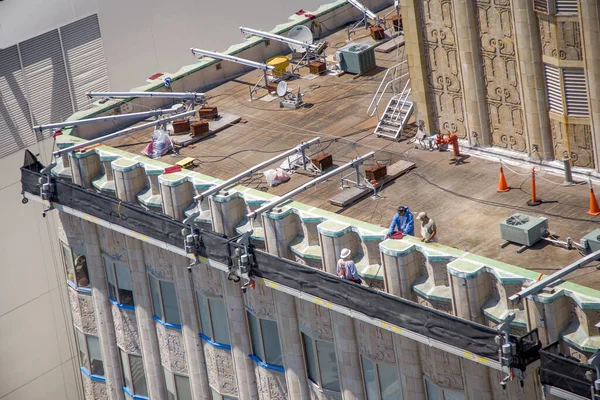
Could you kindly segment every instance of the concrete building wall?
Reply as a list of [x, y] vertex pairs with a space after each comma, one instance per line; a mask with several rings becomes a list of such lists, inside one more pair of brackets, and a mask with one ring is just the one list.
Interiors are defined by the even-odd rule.
[[[549, 10], [534, 9], [534, 2], [522, 0], [479, 0], [455, 1], [433, 0], [424, 1], [402, 0], [401, 4], [405, 20], [412, 21], [406, 24], [406, 47], [414, 99], [417, 104], [417, 119], [425, 120], [428, 131], [456, 134], [474, 146], [492, 146], [522, 153], [536, 160], [549, 160], [569, 157], [573, 166], [598, 170], [597, 129], [592, 122], [595, 117], [596, 99], [595, 89], [597, 44], [590, 41], [598, 31], [597, 5], [586, 1], [572, 2], [574, 12], [555, 6], [555, 0], [548, 0]], [[582, 108], [589, 108], [589, 112], [575, 112], [570, 92], [575, 92], [573, 80], [566, 75], [570, 71], [582, 71], [583, 86], [578, 86], [576, 91], [581, 92]], [[545, 71], [547, 67], [557, 68], [557, 88], [547, 90], [553, 84], [545, 78]], [[556, 93], [558, 106], [552, 107], [548, 93]]]

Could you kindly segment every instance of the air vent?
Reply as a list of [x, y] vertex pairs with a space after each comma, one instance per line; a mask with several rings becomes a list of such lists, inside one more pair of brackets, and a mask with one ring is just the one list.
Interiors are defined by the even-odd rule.
[[578, 14], [578, 0], [555, 0], [555, 4], [556, 14], [564, 15], [565, 14]]
[[558, 68], [547, 64], [545, 64], [544, 69], [546, 81], [546, 87], [548, 99], [548, 105], [551, 112], [554, 112], [559, 114], [563, 114], [562, 93], [560, 81], [559, 70]]
[[534, 0], [533, 2], [534, 6], [534, 10], [538, 12], [546, 13], [547, 14], [549, 10], [548, 3], [548, 1], [546, 0]]
[[581, 68], [563, 68], [563, 82], [565, 90], [565, 97], [567, 110], [567, 114], [571, 116], [578, 116], [585, 117], [589, 116], [589, 110], [586, 86], [586, 80], [584, 70]]
[[515, 214], [500, 223], [501, 238], [507, 241], [526, 246], [532, 246], [540, 240], [546, 232], [548, 227], [548, 223], [547, 219], [520, 214]]

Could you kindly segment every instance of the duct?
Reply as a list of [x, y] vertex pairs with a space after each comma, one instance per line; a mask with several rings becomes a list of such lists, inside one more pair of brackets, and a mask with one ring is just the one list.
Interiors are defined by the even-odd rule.
[[[494, 368], [504, 370], [498, 361], [500, 346], [496, 341], [500, 331], [429, 308], [410, 301], [340, 279], [330, 274], [263, 252], [254, 250], [255, 262], [250, 271], [254, 277], [263, 279], [281, 290], [297, 297], [307, 299], [413, 339]], [[136, 205], [125, 203], [116, 198], [57, 179], [51, 178], [55, 187], [51, 201], [60, 205], [89, 215], [92, 222], [103, 223], [117, 230], [129, 229], [129, 235], [147, 241], [174, 248], [185, 254], [182, 230], [186, 225], [165, 215], [147, 211]], [[232, 264], [232, 255], [239, 246], [233, 239], [212, 232], [198, 231], [200, 237], [197, 256], [209, 260], [211, 265], [217, 264], [220, 270]], [[42, 166], [32, 154], [27, 151], [25, 166], [21, 168], [23, 193], [29, 193], [34, 196], [40, 196], [39, 170]], [[516, 344], [515, 367], [523, 368], [537, 359], [537, 351], [533, 352], [539, 341], [512, 337], [510, 341]], [[526, 357], [519, 358], [524, 350], [530, 351]]]

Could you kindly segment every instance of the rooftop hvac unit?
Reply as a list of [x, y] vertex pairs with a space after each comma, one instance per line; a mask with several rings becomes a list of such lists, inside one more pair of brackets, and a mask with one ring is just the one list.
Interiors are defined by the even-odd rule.
[[376, 67], [376, 64], [374, 51], [374, 47], [364, 44], [352, 43], [340, 49], [336, 53], [336, 57], [340, 64], [340, 68], [345, 72], [356, 74], [361, 74], [367, 72]]
[[600, 229], [596, 229], [589, 233], [581, 239], [580, 244], [584, 247], [587, 254], [600, 250]]
[[529, 247], [540, 241], [548, 229], [548, 222], [546, 218], [541, 218], [520, 214], [515, 214], [500, 222], [501, 238], [507, 241]]

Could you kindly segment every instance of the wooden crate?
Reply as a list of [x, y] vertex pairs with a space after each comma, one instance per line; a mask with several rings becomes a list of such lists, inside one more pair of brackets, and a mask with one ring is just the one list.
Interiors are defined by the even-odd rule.
[[188, 119], [177, 119], [172, 122], [173, 130], [173, 134], [177, 135], [178, 134], [184, 134], [189, 132], [190, 130], [190, 123]]
[[278, 82], [272, 82], [267, 85], [268, 93], [271, 94], [276, 94], [277, 92]]
[[326, 63], [321, 61], [314, 61], [309, 64], [309, 69], [311, 74], [319, 75], [325, 72], [326, 72]]
[[373, 180], [377, 181], [382, 178], [387, 174], [387, 167], [384, 165], [382, 165], [377, 164], [373, 166], [365, 169], [365, 175], [368, 181], [373, 181]]
[[392, 18], [392, 23], [395, 31], [402, 31], [403, 29], [402, 16], [400, 15], [394, 15]]
[[209, 120], [213, 120], [217, 118], [218, 116], [218, 111], [217, 107], [214, 107], [204, 106], [197, 110], [198, 117], [201, 119]]
[[208, 121], [204, 120], [200, 120], [195, 122], [191, 123], [191, 127], [190, 136], [193, 137], [203, 137], [208, 136], [209, 132], [209, 125]]
[[314, 164], [322, 171], [323, 171], [329, 168], [333, 165], [332, 157], [330, 154], [326, 153], [322, 153], [320, 154], [315, 156], [311, 159]]
[[385, 33], [383, 28], [379, 26], [374, 26], [370, 28], [370, 34], [373, 39], [377, 40], [381, 40], [385, 38]]

